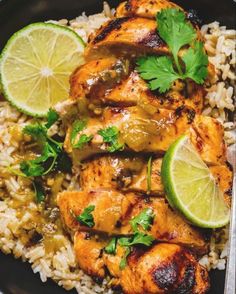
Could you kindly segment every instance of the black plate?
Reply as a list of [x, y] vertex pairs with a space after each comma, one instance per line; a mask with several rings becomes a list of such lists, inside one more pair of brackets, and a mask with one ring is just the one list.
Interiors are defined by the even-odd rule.
[[[0, 26], [1, 30], [0, 37], [0, 49], [2, 49], [9, 37], [16, 31], [28, 24], [33, 22], [42, 21], [50, 19], [57, 19], [64, 18], [71, 19], [79, 15], [85, 10], [88, 14], [92, 14], [101, 11], [102, 7], [102, 0], [0, 0]], [[33, 274], [30, 265], [14, 259], [12, 256], [6, 256], [0, 253], [0, 294], [64, 294], [68, 293], [73, 294], [77, 292], [73, 291], [67, 292], [51, 281], [43, 284], [40, 280], [39, 275]], [[214, 0], [181, 0], [183, 1], [175, 1], [187, 9], [193, 8], [197, 10], [199, 15], [205, 24], [215, 20], [219, 20], [221, 24], [226, 25], [230, 28], [235, 27], [235, 2], [231, 0], [218, 1]], [[211, 276], [211, 294], [224, 294], [224, 289], [225, 271], [212, 271]], [[113, 7], [117, 6], [120, 1], [115, 0], [113, 1], [108, 1]]]

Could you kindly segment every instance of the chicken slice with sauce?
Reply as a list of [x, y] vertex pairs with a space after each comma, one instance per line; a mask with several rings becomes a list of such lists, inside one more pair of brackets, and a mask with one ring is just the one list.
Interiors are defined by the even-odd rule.
[[181, 10], [182, 10], [182, 8], [176, 4], [170, 1], [166, 0], [129, 0], [125, 2], [123, 2], [117, 7], [116, 12], [116, 17], [127, 17], [138, 16], [146, 18], [156, 18], [156, 14], [162, 10], [162, 9], [173, 8], [177, 8]]
[[75, 71], [71, 77], [70, 82], [71, 87], [70, 96], [73, 100], [77, 100], [85, 98], [89, 99], [88, 103], [100, 106], [108, 105], [119, 106], [132, 106], [139, 105], [152, 112], [159, 108], [170, 109], [176, 109], [181, 106], [185, 105], [191, 107], [198, 113], [202, 112], [204, 91], [202, 86], [197, 85], [190, 80], [185, 83], [179, 81], [175, 83], [171, 90], [162, 95], [149, 89], [148, 85], [139, 75], [136, 71], [129, 72], [132, 67], [127, 60], [122, 60], [111, 57], [90, 61]]
[[[129, 221], [134, 217], [140, 214], [145, 208], [151, 208], [155, 216], [153, 220], [153, 224], [149, 233], [157, 240], [166, 242], [182, 244], [200, 252], [205, 252], [207, 248], [207, 243], [200, 230], [188, 224], [184, 218], [179, 214], [171, 209], [166, 202], [164, 198], [154, 198], [146, 199], [131, 193], [125, 195], [115, 191], [100, 190], [92, 191], [64, 192], [58, 195], [57, 201], [59, 206], [63, 222], [68, 229], [72, 231], [90, 231], [112, 235], [131, 235], [133, 232]], [[85, 208], [94, 205], [94, 210], [92, 213], [94, 221], [94, 227], [85, 226], [76, 220], [76, 216], [78, 216], [83, 212]]]
[[[164, 196], [164, 188], [161, 181], [161, 172], [162, 158], [153, 158], [151, 166], [150, 185], [150, 192], [148, 188], [147, 180], [148, 176], [148, 158], [141, 156], [108, 155], [106, 156], [99, 156], [84, 162], [81, 171], [79, 180], [81, 189], [87, 191], [101, 188], [125, 191], [132, 191], [144, 194], [150, 194], [153, 196]], [[229, 165], [219, 165], [217, 166], [210, 166], [209, 169], [216, 180], [220, 188], [224, 194], [225, 200], [228, 204], [230, 202], [233, 173]]]
[[127, 108], [105, 108], [103, 112], [103, 116], [98, 118], [91, 118], [87, 120], [87, 125], [83, 131], [78, 133], [76, 140], [78, 140], [82, 134], [93, 137], [91, 141], [80, 149], [72, 148], [70, 139], [72, 129], [69, 127], [64, 145], [67, 152], [71, 154], [73, 159], [74, 163], [92, 156], [99, 153], [108, 153], [107, 146], [103, 141], [103, 137], [98, 134], [99, 130], [114, 126], [119, 130], [119, 138], [120, 143], [124, 143], [125, 151], [144, 152], [151, 152], [159, 154], [163, 154], [175, 140], [184, 134], [188, 134], [192, 143], [205, 162], [213, 165], [220, 164], [224, 164], [226, 160], [226, 149], [223, 137], [223, 127], [218, 121], [212, 118], [195, 114], [195, 112], [191, 109], [179, 107], [176, 111], [166, 110], [162, 109], [151, 115], [139, 107], [131, 107]]
[[201, 294], [206, 293], [209, 288], [209, 277], [206, 269], [199, 264], [194, 256], [186, 249], [178, 245], [161, 243], [154, 246], [149, 250], [147, 251], [134, 250], [128, 258], [128, 264], [121, 273], [120, 282], [125, 294], [162, 293], [184, 293]]
[[138, 17], [125, 17], [121, 18], [116, 18], [111, 20], [106, 23], [97, 31], [95, 36], [91, 38], [90, 42], [85, 50], [85, 57], [87, 61], [95, 59], [112, 55], [117, 56], [124, 56], [129, 57], [137, 55], [139, 56], [148, 53], [156, 54], [160, 55], [169, 54], [169, 50], [167, 46], [164, 42], [159, 35], [157, 31], [157, 24], [155, 20]]
[[101, 98], [105, 95], [106, 91], [112, 88], [121, 81], [121, 79], [129, 74], [129, 62], [125, 60], [119, 59], [112, 57], [108, 57], [90, 61], [79, 68], [71, 75], [70, 82], [70, 97], [73, 99], [89, 98], [90, 99], [97, 99], [97, 97]]
[[186, 249], [178, 245], [162, 243], [154, 245], [150, 248], [136, 246], [127, 259], [127, 266], [123, 269], [120, 268], [120, 263], [125, 253], [125, 248], [117, 244], [115, 254], [107, 254], [103, 249], [109, 243], [109, 238], [105, 244], [105, 239], [94, 235], [81, 232], [76, 232], [74, 240], [74, 247], [77, 260], [79, 265], [86, 273], [91, 275], [96, 279], [101, 279], [105, 277], [105, 267], [112, 277], [111, 285], [116, 286], [121, 285], [125, 293], [130, 294], [157, 293], [169, 293], [181, 291], [186, 291], [183, 293], [197, 293], [195, 294], [205, 293], [209, 287], [209, 280], [207, 271], [199, 264], [193, 254]]

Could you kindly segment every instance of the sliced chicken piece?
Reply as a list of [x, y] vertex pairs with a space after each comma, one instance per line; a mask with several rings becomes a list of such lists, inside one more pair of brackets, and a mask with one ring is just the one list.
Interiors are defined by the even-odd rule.
[[181, 10], [182, 10], [182, 8], [176, 4], [167, 0], [129, 0], [127, 1], [122, 3], [117, 7], [116, 12], [116, 17], [139, 16], [141, 17], [155, 19], [158, 12], [159, 12], [163, 9], [172, 8], [177, 8]]
[[141, 106], [148, 111], [152, 112], [158, 109], [164, 108], [165, 109], [176, 109], [181, 106], [185, 105], [194, 109], [197, 113], [201, 113], [203, 106], [203, 98], [205, 93], [203, 87], [195, 84], [194, 82], [188, 81], [185, 86], [184, 83], [176, 82], [172, 89], [163, 95], [161, 95], [158, 93], [150, 90], [147, 83], [142, 79], [136, 71], [133, 71], [128, 78], [123, 80], [110, 91], [106, 95], [103, 99], [105, 100], [105, 103], [120, 106], [133, 106], [137, 105]]
[[167, 46], [160, 37], [157, 31], [157, 24], [155, 20], [138, 17], [125, 17], [123, 18], [119, 18], [113, 19], [104, 24], [97, 32], [95, 36], [91, 39], [85, 51], [85, 56], [86, 60], [96, 59], [100, 57], [113, 55], [118, 56], [129, 56], [129, 58], [133, 56], [139, 55], [143, 55], [145, 53], [151, 53], [161, 55], [170, 53]]
[[199, 264], [194, 256], [186, 249], [177, 245], [161, 243], [154, 246], [149, 250], [147, 251], [134, 250], [128, 258], [128, 264], [121, 273], [120, 282], [125, 294], [162, 293], [180, 293], [203, 294], [209, 290], [209, 277], [206, 269]]
[[99, 279], [103, 279], [105, 276], [105, 271], [104, 262], [102, 258], [103, 249], [107, 244], [107, 240], [100, 237], [98, 242], [98, 237], [97, 237], [86, 232], [76, 232], [74, 238], [74, 249], [77, 261], [80, 268], [88, 274], [94, 278]]
[[[181, 244], [191, 247], [200, 252], [204, 252], [207, 248], [207, 244], [200, 230], [191, 226], [181, 215], [171, 209], [166, 202], [164, 198], [154, 198], [146, 199], [131, 193], [126, 195], [121, 194], [115, 191], [106, 191], [98, 190], [89, 192], [84, 191], [78, 192], [66, 192], [59, 194], [57, 200], [61, 215], [65, 225], [69, 230], [76, 231], [76, 230], [100, 232], [112, 235], [128, 235], [132, 234], [132, 229], [129, 221], [134, 217], [140, 214], [145, 208], [152, 208], [154, 215], [155, 215], [152, 226], [149, 233], [157, 240]], [[95, 207], [92, 213], [94, 221], [94, 226], [91, 228], [82, 224], [76, 220], [76, 217], [83, 213], [84, 209], [93, 204]]]
[[225, 145], [223, 137], [224, 131], [222, 125], [216, 120], [212, 118], [195, 114], [193, 110], [182, 107], [174, 111], [162, 109], [158, 110], [155, 114], [151, 115], [145, 111], [140, 107], [131, 107], [127, 108], [105, 108], [103, 112], [103, 116], [99, 118], [90, 118], [87, 122], [87, 126], [82, 132], [78, 133], [77, 141], [83, 133], [94, 138], [90, 142], [81, 149], [73, 149], [70, 143], [71, 131], [69, 127], [65, 142], [65, 149], [72, 155], [74, 163], [84, 159], [94, 154], [103, 153], [108, 153], [107, 144], [103, 142], [103, 138], [97, 133], [101, 129], [105, 129], [111, 126], [115, 126], [119, 131], [119, 142], [125, 144], [125, 151], [144, 152], [151, 152], [159, 154], [163, 154], [175, 140], [184, 134], [189, 134], [192, 143], [199, 152], [202, 158], [206, 163], [213, 164], [223, 164], [226, 160], [226, 154]]
[[[87, 191], [101, 188], [125, 191], [132, 191], [144, 194], [159, 195], [164, 195], [164, 188], [161, 181], [161, 170], [162, 158], [153, 159], [151, 167], [151, 180], [150, 191], [148, 191], [147, 182], [148, 175], [147, 170], [148, 158], [141, 156], [134, 156], [110, 155], [105, 156], [100, 156], [84, 162], [80, 174], [80, 186], [82, 190], [87, 190]], [[230, 200], [233, 175], [232, 169], [227, 165], [220, 165], [218, 166], [210, 166], [209, 168], [211, 172], [225, 196], [225, 199], [228, 204]]]
[[87, 191], [101, 188], [118, 190], [125, 191], [132, 191], [139, 192], [143, 194], [146, 194], [150, 192], [151, 195], [164, 195], [164, 190], [161, 181], [160, 172], [162, 159], [154, 159], [152, 163], [151, 176], [151, 190], [148, 191], [147, 182], [147, 158], [140, 156], [123, 156], [112, 155], [108, 156], [102, 156], [86, 161], [83, 165], [80, 174], [80, 186], [82, 190], [87, 190]]
[[113, 57], [109, 57], [105, 58], [91, 61], [78, 68], [72, 75], [70, 79], [70, 97], [73, 99], [85, 98], [98, 99], [95, 97], [103, 97], [105, 94], [107, 89], [111, 89], [124, 77], [129, 74], [129, 62], [125, 60], [117, 59]]
[[80, 232], [75, 234], [75, 242], [74, 247], [78, 263], [81, 269], [96, 278], [105, 278], [104, 268], [107, 268], [108, 272], [113, 278], [111, 281], [114, 286], [114, 277], [116, 286], [121, 285], [125, 293], [129, 294], [158, 293], [182, 293], [192, 293], [201, 294], [206, 293], [209, 288], [209, 280], [207, 271], [199, 264], [193, 254], [183, 247], [173, 244], [160, 243], [148, 248], [136, 246], [128, 257], [126, 266], [122, 271], [119, 266], [125, 252], [125, 248], [117, 244], [116, 250], [116, 254], [108, 254], [101, 250], [108, 244], [109, 240], [108, 238], [106, 245], [104, 240], [93, 235], [86, 237], [86, 233]]
[[199, 114], [202, 110], [203, 106], [204, 88], [195, 84], [194, 82], [189, 81], [185, 84], [181, 82], [177, 82], [164, 96], [150, 90], [147, 83], [142, 79], [136, 71], [134, 71], [128, 76], [130, 65], [127, 61], [123, 61], [111, 57], [102, 59], [90, 61], [75, 71], [70, 80], [71, 87], [70, 94], [71, 98], [77, 100], [85, 97], [88, 98], [89, 108], [93, 105], [131, 106], [140, 105], [145, 109], [152, 112], [159, 108], [175, 109], [183, 105], [191, 107]]

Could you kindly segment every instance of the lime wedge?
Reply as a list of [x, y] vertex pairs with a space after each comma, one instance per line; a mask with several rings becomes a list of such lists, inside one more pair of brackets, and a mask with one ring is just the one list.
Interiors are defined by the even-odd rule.
[[216, 228], [224, 226], [229, 222], [230, 214], [230, 209], [225, 203], [223, 194], [206, 164], [204, 163], [187, 136], [182, 136], [170, 146], [164, 157], [161, 170], [161, 175], [167, 198], [171, 206], [177, 209], [191, 222], [195, 225], [205, 228]]
[[1, 82], [4, 96], [15, 106], [23, 112], [31, 115], [41, 117], [46, 115], [50, 107], [53, 107], [56, 103], [64, 100], [68, 98], [69, 90], [69, 78], [71, 74], [77, 67], [83, 63], [84, 42], [76, 33], [69, 29], [58, 25], [46, 23], [34, 23], [24, 28], [17, 32], [10, 38], [2, 52], [1, 56], [0, 65]]

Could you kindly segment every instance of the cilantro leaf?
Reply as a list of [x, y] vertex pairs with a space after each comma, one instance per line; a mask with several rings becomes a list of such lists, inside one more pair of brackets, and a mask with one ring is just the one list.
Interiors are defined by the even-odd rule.
[[22, 131], [25, 134], [29, 135], [35, 140], [41, 141], [45, 141], [46, 139], [47, 133], [47, 129], [42, 125], [38, 123], [34, 124], [30, 124], [24, 127]]
[[199, 84], [203, 84], [205, 79], [207, 76], [208, 72], [207, 68], [208, 62], [208, 58], [204, 51], [202, 42], [196, 41], [194, 48], [189, 48], [185, 54], [183, 55], [182, 60], [184, 61], [186, 69], [185, 72], [185, 78], [189, 78], [193, 80], [197, 83]]
[[98, 131], [98, 134], [102, 136], [104, 142], [109, 144], [108, 148], [106, 149], [110, 152], [113, 152], [121, 150], [124, 148], [124, 145], [118, 142], [119, 131], [117, 127], [116, 126], [112, 126], [105, 129], [102, 129]]
[[160, 93], [164, 93], [165, 92], [171, 87], [173, 82], [181, 76], [177, 73], [176, 73], [173, 67], [172, 61], [170, 57], [163, 56], [161, 57], [154, 56], [150, 56], [148, 57], [143, 57], [139, 58], [137, 62], [138, 66], [137, 70], [142, 78], [150, 81], [149, 85], [151, 90], [153, 90], [158, 89]]
[[28, 177], [33, 177], [45, 175], [49, 173], [55, 166], [56, 162], [61, 151], [62, 146], [61, 143], [55, 142], [54, 139], [52, 143], [52, 141], [49, 141], [53, 139], [48, 139], [44, 144], [42, 152], [42, 154], [35, 159], [26, 161], [22, 161], [20, 164], [20, 170]]
[[71, 136], [70, 134], [70, 139], [72, 146], [73, 147], [76, 143], [75, 141], [78, 134], [80, 132], [86, 127], [86, 121], [84, 120], [77, 120], [73, 123], [72, 127]]
[[110, 242], [108, 244], [104, 249], [107, 254], [111, 254], [115, 255], [116, 253], [117, 238], [115, 237], [113, 238], [112, 238]]
[[58, 113], [54, 110], [50, 108], [47, 114], [47, 124], [46, 122], [45, 126], [48, 130], [59, 118], [59, 117]]
[[178, 52], [183, 46], [188, 44], [192, 42], [196, 37], [196, 33], [193, 27], [186, 19], [185, 13], [175, 8], [168, 8], [160, 11], [157, 15], [157, 19], [158, 31], [162, 39], [166, 42], [170, 49], [173, 55], [176, 65], [178, 69], [179, 73], [182, 73], [179, 63], [178, 58]]
[[82, 134], [79, 139], [73, 146], [73, 148], [81, 149], [83, 148], [85, 144], [89, 143], [93, 138], [93, 135], [87, 136], [86, 134]]
[[43, 174], [44, 170], [44, 169], [41, 165], [37, 164], [32, 160], [28, 160], [30, 161], [22, 161], [20, 164], [20, 170], [28, 177], [41, 176]]
[[127, 263], [127, 258], [131, 251], [130, 247], [126, 247], [125, 253], [120, 262], [119, 268], [122, 270], [126, 267]]
[[139, 225], [145, 230], [149, 230], [153, 221], [154, 216], [152, 208], [145, 208], [140, 214], [133, 218], [130, 222], [132, 228], [134, 232], [138, 232], [138, 225]]
[[37, 181], [33, 181], [33, 185], [35, 192], [37, 202], [40, 203], [44, 201], [45, 199], [45, 193], [41, 182]]
[[153, 241], [154, 241], [154, 238], [151, 236], [140, 232], [136, 232], [132, 237], [122, 237], [118, 239], [118, 243], [122, 246], [125, 247], [129, 247], [135, 245], [140, 245], [151, 246]]
[[77, 215], [76, 219], [80, 224], [91, 228], [92, 227], [95, 225], [92, 213], [90, 212], [93, 212], [95, 208], [95, 206], [93, 205], [89, 205], [91, 206], [86, 207], [82, 213], [78, 216]]

